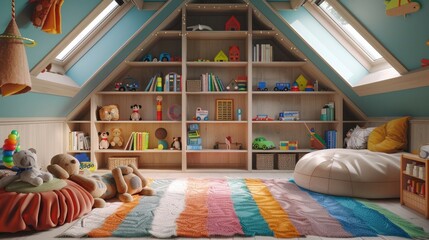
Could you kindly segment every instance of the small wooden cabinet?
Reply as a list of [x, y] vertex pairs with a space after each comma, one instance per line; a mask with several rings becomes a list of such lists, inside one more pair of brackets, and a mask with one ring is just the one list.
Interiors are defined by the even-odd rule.
[[[400, 188], [400, 203], [417, 211], [423, 214], [427, 218], [429, 218], [429, 203], [428, 192], [429, 188], [428, 185], [429, 163], [429, 159], [422, 159], [416, 155], [408, 154], [403, 154], [401, 158]], [[419, 169], [416, 171], [413, 169]]]

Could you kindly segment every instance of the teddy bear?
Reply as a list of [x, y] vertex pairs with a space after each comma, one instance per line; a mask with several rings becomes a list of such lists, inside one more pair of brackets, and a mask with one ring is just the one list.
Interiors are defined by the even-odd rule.
[[24, 182], [27, 182], [34, 186], [40, 186], [43, 182], [47, 182], [53, 179], [53, 176], [47, 172], [41, 171], [37, 165], [37, 160], [36, 149], [31, 148], [27, 150], [22, 150], [13, 154], [13, 161], [14, 165], [18, 170], [16, 175], [6, 176], [0, 180], [0, 188], [4, 188], [11, 183], [17, 180], [20, 180]]
[[132, 112], [130, 116], [130, 120], [135, 121], [137, 121], [142, 120], [141, 116], [139, 112], [139, 109], [143, 108], [142, 107], [141, 105], [133, 104], [135, 105], [131, 105]]
[[106, 201], [100, 197], [107, 191], [107, 187], [103, 182], [96, 178], [79, 174], [80, 163], [74, 156], [67, 154], [58, 154], [52, 157], [50, 165], [47, 166], [48, 171], [57, 178], [62, 179], [68, 179], [80, 185], [93, 196], [94, 200], [93, 208], [101, 208], [105, 207]]
[[112, 128], [111, 131], [112, 139], [111, 137], [110, 145], [113, 147], [121, 147], [123, 144], [123, 140], [124, 142], [122, 135], [121, 137], [122, 131], [122, 129], [120, 128]]
[[119, 120], [119, 110], [117, 105], [112, 105], [114, 104], [110, 105], [104, 106], [99, 109], [99, 116], [101, 121], [115, 121]]
[[107, 187], [107, 192], [101, 197], [104, 199], [110, 199], [116, 197], [123, 202], [131, 202], [133, 199], [132, 195], [135, 194], [150, 196], [155, 194], [154, 190], [148, 187], [147, 186], [147, 181], [139, 171], [135, 165], [130, 164], [127, 166], [120, 166], [112, 169], [111, 173], [105, 174], [97, 178], [101, 179], [105, 183]]
[[109, 144], [110, 144], [108, 140], [109, 132], [99, 132], [98, 135], [99, 135], [101, 139], [99, 145], [99, 149], [107, 149], [109, 148]]

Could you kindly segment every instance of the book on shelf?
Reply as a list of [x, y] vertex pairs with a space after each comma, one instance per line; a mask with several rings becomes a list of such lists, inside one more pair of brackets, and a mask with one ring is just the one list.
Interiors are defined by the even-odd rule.
[[221, 79], [216, 75], [212, 73], [203, 73], [205, 74], [201, 74], [200, 79], [202, 83], [202, 91], [204, 92], [225, 91], [225, 87]]
[[81, 131], [71, 131], [73, 132], [69, 132], [69, 148], [71, 151], [90, 150], [89, 136], [85, 135], [85, 133]]
[[334, 121], [335, 119], [335, 112], [334, 103], [332, 102], [328, 102], [330, 103], [325, 104], [323, 108], [321, 110], [320, 120], [323, 121]]
[[148, 149], [149, 141], [149, 133], [147, 132], [132, 132], [129, 137], [127, 142], [124, 148], [124, 150], [138, 151], [139, 150], [146, 150]]
[[151, 77], [151, 78], [145, 88], [146, 93], [147, 92], [154, 92], [158, 91], [169, 92], [181, 92], [182, 88], [182, 78], [180, 74], [173, 72], [171, 72], [162, 77], [162, 73], [158, 73]]
[[337, 140], [337, 131], [335, 130], [328, 130], [326, 131], [325, 132], [325, 136], [326, 148], [329, 149], [336, 148]]
[[253, 48], [253, 62], [272, 62], [273, 60], [273, 48], [271, 44], [255, 44]]

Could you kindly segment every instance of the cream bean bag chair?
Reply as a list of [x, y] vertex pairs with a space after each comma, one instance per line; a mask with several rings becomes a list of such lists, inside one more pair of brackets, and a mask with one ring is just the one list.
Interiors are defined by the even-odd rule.
[[306, 189], [322, 193], [343, 196], [366, 198], [398, 198], [400, 186], [400, 153], [390, 154], [366, 150], [344, 149], [328, 149], [311, 152], [307, 154], [299, 160], [294, 171], [294, 179], [297, 185]]

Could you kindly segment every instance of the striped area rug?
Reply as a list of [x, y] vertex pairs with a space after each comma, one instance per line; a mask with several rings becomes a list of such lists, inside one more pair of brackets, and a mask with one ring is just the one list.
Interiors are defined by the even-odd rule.
[[282, 179], [190, 178], [184, 179], [169, 179], [153, 180], [150, 186], [158, 192], [155, 196], [146, 197], [135, 196], [133, 201], [129, 203], [114, 202], [102, 209], [95, 209], [58, 237], [154, 237], [158, 238], [181, 237], [201, 238], [206, 237], [251, 236], [271, 236], [281, 238], [290, 238], [308, 235], [343, 238], [356, 237], [395, 236], [409, 238], [428, 238], [429, 236], [423, 229], [412, 224], [392, 213], [370, 202], [346, 197], [337, 197], [311, 192], [300, 188], [293, 182]]

